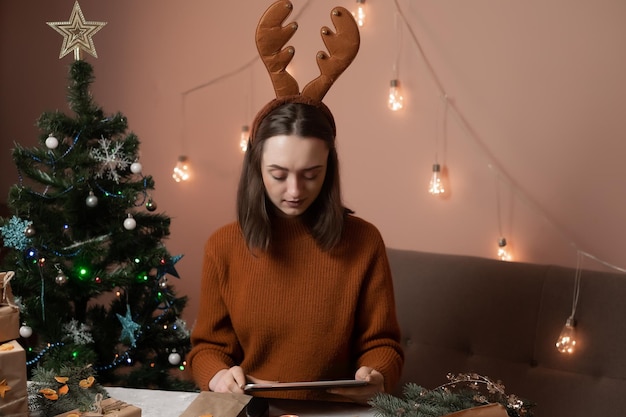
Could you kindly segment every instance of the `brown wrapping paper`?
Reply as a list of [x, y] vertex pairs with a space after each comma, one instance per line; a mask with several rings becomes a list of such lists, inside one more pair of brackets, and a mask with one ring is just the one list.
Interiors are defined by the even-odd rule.
[[78, 410], [74, 410], [55, 416], [56, 417], [141, 417], [141, 409], [137, 407], [112, 398], [107, 398], [98, 403], [100, 409], [96, 411], [79, 412]]
[[14, 340], [9, 342], [0, 344], [0, 416], [23, 417], [28, 417], [29, 413], [28, 406], [27, 383], [26, 374], [26, 357], [25, 352], [21, 346]]
[[3, 272], [5, 271], [0, 271], [0, 303], [9, 303], [13, 301], [13, 297], [9, 283], [10, 280], [14, 277], [15, 273], [12, 271]]
[[207, 391], [202, 391], [179, 417], [197, 417], [207, 415], [211, 415], [215, 417], [245, 417], [245, 410], [246, 406], [253, 397], [245, 394], [218, 393]]
[[490, 404], [456, 412], [443, 417], [508, 417], [508, 414], [505, 408], [501, 404], [493, 403], [495, 404]]
[[0, 272], [0, 343], [19, 338], [19, 310], [17, 306], [15, 306], [9, 282], [14, 275], [13, 270], [8, 272]]
[[0, 305], [0, 343], [2, 343], [19, 338], [19, 313], [18, 309], [10, 306]]

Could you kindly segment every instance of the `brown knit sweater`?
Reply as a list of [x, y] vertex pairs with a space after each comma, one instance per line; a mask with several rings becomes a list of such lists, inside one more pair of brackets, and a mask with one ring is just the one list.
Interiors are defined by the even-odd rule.
[[[199, 314], [191, 336], [193, 348], [187, 358], [195, 380], [201, 390], [208, 390], [209, 381], [220, 370], [239, 364], [247, 375], [266, 380], [286, 382], [337, 379], [352, 379], [359, 366], [373, 367], [384, 375], [386, 392], [390, 391], [399, 379], [403, 361], [399, 327], [397, 323], [391, 276], [384, 244], [379, 232], [373, 225], [355, 216], [348, 216], [341, 243], [330, 252], [322, 251], [299, 219], [275, 219], [271, 251], [252, 254], [247, 247], [237, 223], [229, 224], [216, 231], [208, 240], [205, 249]], [[334, 399], [320, 391], [286, 391], [263, 394], [268, 396], [301, 399]]]

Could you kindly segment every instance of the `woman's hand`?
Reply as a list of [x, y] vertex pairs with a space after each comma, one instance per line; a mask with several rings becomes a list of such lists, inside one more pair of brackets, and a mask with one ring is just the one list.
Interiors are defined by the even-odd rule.
[[243, 393], [243, 388], [246, 383], [246, 377], [242, 368], [238, 366], [234, 366], [229, 369], [222, 369], [216, 373], [209, 383], [209, 389], [212, 391], [226, 393], [230, 392], [235, 393]]
[[368, 384], [361, 387], [350, 387], [334, 388], [327, 391], [330, 393], [340, 395], [346, 397], [359, 404], [367, 404], [370, 399], [376, 394], [380, 392], [384, 392], [384, 377], [381, 373], [370, 367], [361, 366], [354, 375], [356, 380], [366, 381]]
[[248, 375], [246, 376], [242, 368], [238, 366], [234, 366], [229, 369], [224, 369], [217, 372], [209, 383], [209, 388], [211, 391], [218, 392], [243, 393], [243, 389], [248, 382], [254, 383], [269, 384], [277, 381], [271, 381], [259, 379]]

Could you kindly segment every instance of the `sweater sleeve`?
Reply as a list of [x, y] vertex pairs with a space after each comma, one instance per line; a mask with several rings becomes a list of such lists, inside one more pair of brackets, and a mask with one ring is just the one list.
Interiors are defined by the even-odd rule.
[[355, 336], [357, 355], [357, 366], [368, 366], [382, 373], [385, 380], [385, 392], [391, 392], [399, 381], [404, 360], [404, 356], [401, 344], [400, 328], [397, 319], [392, 278], [384, 244], [378, 232], [376, 231], [377, 242], [368, 273], [363, 285], [360, 297], [359, 314], [356, 325]]
[[209, 390], [209, 382], [220, 369], [227, 369], [237, 364], [241, 356], [238, 342], [230, 320], [229, 315], [221, 295], [220, 284], [224, 279], [227, 268], [225, 260], [220, 258], [216, 249], [221, 247], [220, 241], [214, 236], [207, 241], [205, 246], [204, 257], [199, 298], [200, 299], [198, 316], [191, 334], [192, 349], [188, 355], [188, 361], [194, 379], [200, 390]]

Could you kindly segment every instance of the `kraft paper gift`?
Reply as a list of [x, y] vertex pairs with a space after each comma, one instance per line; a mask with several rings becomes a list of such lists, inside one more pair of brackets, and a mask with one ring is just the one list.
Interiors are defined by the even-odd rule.
[[504, 406], [495, 402], [494, 404], [489, 404], [482, 406], [475, 407], [465, 410], [460, 411], [444, 416], [445, 417], [508, 417], [508, 414]]
[[115, 399], [114, 398], [102, 399], [102, 395], [97, 393], [93, 411], [89, 411], [81, 412], [77, 410], [73, 410], [56, 416], [54, 417], [141, 417], [141, 409], [137, 407]]
[[179, 417], [196, 417], [203, 416], [224, 417], [246, 417], [245, 409], [247, 405], [253, 397], [245, 394], [221, 393], [206, 391], [202, 391]]
[[14, 275], [14, 271], [10, 271], [6, 272], [0, 272], [0, 343], [19, 338], [19, 309], [14, 303], [13, 297], [9, 282]]
[[9, 342], [0, 344], [0, 416], [21, 417], [28, 417], [29, 413], [28, 404], [26, 367], [26, 355], [24, 349], [14, 340]]

